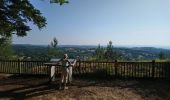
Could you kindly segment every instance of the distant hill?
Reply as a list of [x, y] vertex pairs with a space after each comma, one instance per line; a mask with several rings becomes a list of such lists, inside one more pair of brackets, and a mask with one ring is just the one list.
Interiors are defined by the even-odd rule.
[[164, 53], [164, 54], [166, 58], [170, 58], [170, 50], [166, 49], [159, 48], [149, 47], [134, 47], [132, 48], [117, 48], [117, 50], [121, 51], [126, 58], [128, 59], [128, 58], [140, 60], [141, 59], [155, 59], [159, 58], [159, 54], [160, 52]]
[[[124, 59], [127, 60], [133, 60], [150, 59], [155, 59], [159, 58], [159, 53], [162, 52], [165, 54], [166, 58], [170, 58], [170, 50], [166, 49], [150, 47], [130, 47], [132, 48], [124, 47], [114, 47], [114, 49], [122, 53]], [[48, 48], [47, 50], [47, 45], [39, 45], [21, 44], [14, 44], [13, 46], [15, 53], [19, 56], [31, 57], [33, 59], [37, 60], [42, 59], [47, 56]], [[97, 47], [98, 46], [90, 45], [60, 45], [59, 48], [60, 53], [59, 56], [60, 58], [62, 55], [62, 53], [67, 53], [71, 56], [70, 57], [82, 56], [83, 58], [87, 58], [92, 56], [93, 55], [95, 50]]]

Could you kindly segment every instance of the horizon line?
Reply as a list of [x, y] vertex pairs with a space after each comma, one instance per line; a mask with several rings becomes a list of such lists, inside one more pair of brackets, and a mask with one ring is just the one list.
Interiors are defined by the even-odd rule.
[[[131, 47], [129, 48], [134, 47], [149, 47], [162, 48], [170, 49], [170, 46], [167, 46], [163, 45], [165, 46], [159, 45], [112, 45], [115, 47]], [[97, 46], [100, 44], [60, 44], [57, 46]], [[43, 46], [47, 46], [50, 44], [26, 44], [18, 43], [20, 44], [16, 43], [12, 43], [12, 45], [33, 45], [37, 46], [36, 45]], [[106, 45], [99, 45], [102, 46], [108, 46]]]

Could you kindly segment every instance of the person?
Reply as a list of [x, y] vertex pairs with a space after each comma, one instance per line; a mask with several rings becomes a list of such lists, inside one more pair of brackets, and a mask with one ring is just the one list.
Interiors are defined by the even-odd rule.
[[[62, 89], [68, 89], [68, 87], [66, 86], [68, 74], [69, 72], [68, 68], [71, 64], [68, 59], [68, 55], [66, 54], [65, 53], [63, 58], [58, 61], [61, 62], [61, 78], [59, 88], [60, 89], [64, 88]], [[63, 87], [62, 88], [62, 86], [63, 86]]]
[[70, 65], [68, 68], [69, 73], [68, 74], [68, 83], [71, 84], [72, 80], [72, 67], [74, 67], [77, 61], [76, 58]]

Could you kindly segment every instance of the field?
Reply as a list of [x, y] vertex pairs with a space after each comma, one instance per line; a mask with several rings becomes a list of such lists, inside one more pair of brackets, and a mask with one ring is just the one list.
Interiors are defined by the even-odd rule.
[[55, 81], [57, 82], [52, 83], [48, 83], [48, 79], [47, 77], [43, 77], [35, 76], [37, 77], [27, 76], [8, 76], [5, 74], [1, 74], [0, 77], [0, 99], [3, 100], [12, 100], [10, 99], [17, 100], [21, 99], [36, 100], [64, 100], [76, 100], [74, 99], [81, 100], [86, 100], [84, 99], [93, 100], [99, 100], [97, 99], [104, 100], [102, 99], [109, 100], [169, 100], [170, 98], [170, 87], [169, 85], [170, 81], [156, 80], [146, 80], [142, 79], [138, 80], [128, 80], [124, 79], [120, 80], [117, 79], [107, 80], [83, 79], [78, 78], [74, 78], [74, 82], [70, 85], [68, 90], [58, 90], [58, 80]]

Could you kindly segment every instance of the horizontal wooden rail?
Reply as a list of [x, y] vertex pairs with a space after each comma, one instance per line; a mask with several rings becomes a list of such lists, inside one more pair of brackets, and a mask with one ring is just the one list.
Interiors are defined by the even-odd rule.
[[[161, 78], [170, 79], [170, 62], [154, 62], [156, 61], [148, 62], [127, 62], [109, 61], [77, 61], [76, 65], [73, 68], [73, 75], [76, 75], [81, 77], [86, 76], [90, 77], [109, 78]], [[0, 73], [22, 74], [44, 75], [48, 75], [50, 71], [47, 61], [29, 61], [11, 60], [0, 60]], [[60, 66], [55, 66], [56, 74], [60, 74], [61, 72]]]

